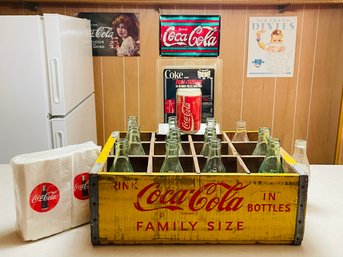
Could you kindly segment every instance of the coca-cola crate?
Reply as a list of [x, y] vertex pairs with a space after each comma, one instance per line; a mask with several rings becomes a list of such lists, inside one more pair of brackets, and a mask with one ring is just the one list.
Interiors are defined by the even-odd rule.
[[147, 134], [144, 143], [149, 145], [149, 152], [144, 156], [129, 156], [135, 172], [131, 173], [119, 172], [107, 172], [113, 161], [113, 147], [117, 138], [125, 134], [114, 132], [109, 138], [93, 167], [90, 177], [91, 241], [94, 245], [117, 244], [205, 244], [209, 243], [228, 244], [289, 244], [300, 245], [303, 238], [306, 206], [308, 178], [289, 155], [281, 148], [283, 166], [286, 174], [258, 174], [258, 168], [263, 160], [264, 156], [251, 156], [253, 142], [241, 143], [230, 142], [230, 132], [222, 132], [219, 137], [222, 141], [222, 159], [227, 173], [210, 174], [201, 172], [206, 160], [200, 153], [203, 142], [201, 135], [183, 135], [183, 146], [186, 154], [179, 157], [185, 173], [159, 173], [164, 158], [165, 144], [165, 136], [152, 132]]

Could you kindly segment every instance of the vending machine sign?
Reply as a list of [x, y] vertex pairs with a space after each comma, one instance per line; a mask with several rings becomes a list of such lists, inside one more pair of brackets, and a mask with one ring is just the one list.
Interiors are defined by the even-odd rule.
[[170, 67], [170, 68], [165, 67], [163, 70], [164, 103], [164, 123], [168, 123], [168, 116], [175, 116], [178, 108], [178, 106], [176, 102], [177, 98], [177, 89], [201, 89], [201, 99], [200, 103], [201, 115], [200, 122], [205, 123], [207, 117], [214, 117], [214, 69], [205, 67], [199, 68], [195, 68], [191, 69]]
[[160, 56], [177, 56], [192, 57], [196, 56], [209, 57], [214, 57], [219, 55], [219, 42], [220, 20], [220, 16], [195, 16], [185, 15], [181, 16], [177, 15], [164, 15], [160, 17]]

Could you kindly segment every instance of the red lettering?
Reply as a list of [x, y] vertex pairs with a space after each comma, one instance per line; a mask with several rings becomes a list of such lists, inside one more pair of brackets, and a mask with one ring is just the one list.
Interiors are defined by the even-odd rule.
[[[224, 183], [208, 183], [196, 190], [188, 189], [183, 189], [176, 191], [168, 188], [164, 190], [160, 189], [160, 183], [152, 183], [143, 188], [137, 195], [137, 200], [134, 204], [135, 208], [140, 211], [150, 211], [159, 209], [180, 210], [188, 209], [195, 212], [203, 209], [208, 212], [213, 210], [222, 211], [238, 211], [243, 205], [244, 197], [238, 197], [237, 192], [246, 188], [250, 183], [244, 185], [243, 183], [238, 183], [232, 186]], [[220, 192], [226, 192], [223, 194]]]

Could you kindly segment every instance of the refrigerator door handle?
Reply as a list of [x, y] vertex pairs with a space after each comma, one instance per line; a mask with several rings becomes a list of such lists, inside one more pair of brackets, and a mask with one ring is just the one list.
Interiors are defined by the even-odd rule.
[[63, 131], [59, 130], [55, 133], [55, 148], [62, 147], [64, 146], [64, 135]]
[[61, 92], [60, 77], [59, 66], [59, 62], [58, 58], [54, 57], [51, 60], [51, 69], [52, 83], [52, 87], [53, 99], [54, 103], [59, 104], [61, 101]]

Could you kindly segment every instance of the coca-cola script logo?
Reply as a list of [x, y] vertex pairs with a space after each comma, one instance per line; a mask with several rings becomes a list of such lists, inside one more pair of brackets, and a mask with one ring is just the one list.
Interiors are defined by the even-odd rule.
[[89, 173], [87, 172], [83, 172], [85, 173], [78, 174], [74, 179], [74, 195], [76, 199], [82, 200], [89, 199]]
[[114, 35], [113, 29], [110, 27], [100, 27], [96, 29], [92, 29], [91, 31], [91, 35], [92, 37], [101, 38], [110, 38], [112, 39]]
[[220, 18], [219, 16], [208, 16], [204, 15], [198, 16], [186, 15], [182, 16], [168, 15], [160, 16], [160, 52], [162, 56], [219, 56], [219, 40]]
[[182, 98], [181, 103], [181, 111], [183, 118], [181, 121], [181, 126], [186, 130], [192, 130], [192, 128], [191, 128], [194, 122], [193, 123], [193, 119], [191, 111], [191, 104], [190, 102], [186, 102], [185, 97], [180, 97]]
[[172, 211], [179, 210], [187, 210], [195, 212], [202, 210], [209, 211], [237, 211], [243, 206], [244, 197], [238, 196], [238, 192], [243, 190], [248, 187], [250, 183], [237, 183], [233, 185], [230, 185], [224, 182], [214, 183], [208, 183], [197, 189], [180, 189], [176, 190], [165, 187], [158, 183], [152, 183], [144, 187], [137, 195], [137, 200], [134, 204], [135, 208], [140, 211], [151, 211], [161, 209], [168, 209]]
[[207, 26], [201, 27], [203, 26], [198, 26], [193, 29], [189, 32], [183, 34], [180, 29], [173, 26], [166, 29], [162, 35], [162, 42], [164, 46], [183, 46], [210, 47], [218, 45], [218, 39], [216, 35], [215, 37], [215, 32], [217, 32], [217, 29], [212, 27]]
[[179, 127], [181, 131], [186, 131], [190, 132], [199, 130], [200, 129], [201, 117], [201, 95], [195, 96], [187, 96], [177, 95], [177, 115], [178, 127]]
[[60, 193], [58, 189], [54, 184], [48, 183], [42, 183], [38, 185], [37, 185], [32, 191], [29, 199], [31, 208], [36, 211], [39, 212], [46, 212], [51, 210], [58, 204], [60, 197]]

